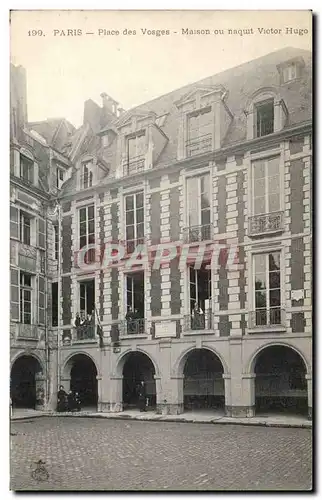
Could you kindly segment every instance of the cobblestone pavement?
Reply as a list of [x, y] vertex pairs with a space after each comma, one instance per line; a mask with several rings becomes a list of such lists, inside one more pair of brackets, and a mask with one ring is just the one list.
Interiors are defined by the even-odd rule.
[[[148, 422], [86, 418], [43, 417], [27, 421], [13, 422], [11, 426], [11, 489], [18, 490], [211, 490], [309, 490], [311, 486], [311, 456], [312, 452], [311, 433], [310, 429], [275, 428], [187, 423]], [[32, 478], [32, 470], [36, 468], [35, 461], [45, 460], [49, 476], [48, 480], [40, 481]]]

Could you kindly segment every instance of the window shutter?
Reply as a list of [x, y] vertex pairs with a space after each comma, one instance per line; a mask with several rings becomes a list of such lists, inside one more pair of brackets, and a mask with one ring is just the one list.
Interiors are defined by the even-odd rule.
[[40, 325], [44, 325], [45, 321], [45, 279], [43, 276], [39, 276], [38, 279], [38, 322]]
[[45, 249], [45, 222], [44, 218], [40, 217], [38, 219], [38, 246], [43, 249]]
[[11, 268], [11, 284], [10, 297], [11, 320], [15, 321], [19, 321], [20, 316], [20, 312], [19, 289], [19, 270]]
[[10, 237], [12, 238], [19, 239], [19, 209], [13, 206], [10, 206]]

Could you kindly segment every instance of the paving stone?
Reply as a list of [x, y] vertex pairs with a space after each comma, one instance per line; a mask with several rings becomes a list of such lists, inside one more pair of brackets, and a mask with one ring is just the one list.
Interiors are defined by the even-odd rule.
[[[192, 423], [124, 421], [120, 420], [73, 417], [45, 417], [27, 421], [14, 421], [11, 426], [11, 490], [95, 490], [151, 490], [193, 490], [198, 491], [227, 490], [311, 490], [312, 458], [311, 429], [253, 427], [232, 425], [211, 425]], [[49, 474], [48, 481], [38, 481], [32, 478], [31, 473], [39, 459], [44, 461]]]

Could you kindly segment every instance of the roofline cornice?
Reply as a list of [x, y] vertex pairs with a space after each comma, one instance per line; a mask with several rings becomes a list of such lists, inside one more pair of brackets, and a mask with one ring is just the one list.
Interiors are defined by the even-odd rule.
[[94, 186], [90, 189], [80, 191], [61, 197], [60, 201], [71, 201], [79, 198], [83, 198], [85, 193], [89, 196], [104, 192], [108, 189], [114, 187], [123, 186], [121, 187], [137, 184], [147, 178], [152, 178], [160, 175], [172, 170], [177, 170], [178, 167], [185, 168], [192, 168], [196, 166], [202, 167], [209, 164], [209, 162], [219, 160], [226, 157], [244, 153], [255, 147], [265, 144], [268, 148], [273, 145], [278, 141], [284, 140], [301, 133], [311, 132], [312, 128], [312, 122], [308, 121], [299, 125], [276, 132], [267, 136], [253, 139], [232, 144], [215, 151], [209, 152], [198, 156], [169, 163], [161, 167], [157, 167], [126, 178], [114, 178], [103, 184]]

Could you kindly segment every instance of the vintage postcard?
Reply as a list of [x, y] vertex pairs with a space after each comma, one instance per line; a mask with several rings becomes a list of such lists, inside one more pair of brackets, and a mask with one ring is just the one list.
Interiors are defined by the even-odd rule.
[[312, 489], [312, 49], [312, 11], [203, 11], [13, 10], [10, 14], [11, 59], [10, 78], [10, 488], [15, 491], [308, 491]]

